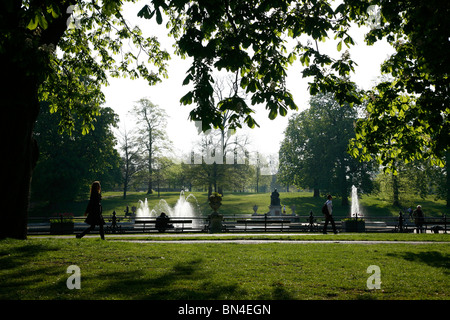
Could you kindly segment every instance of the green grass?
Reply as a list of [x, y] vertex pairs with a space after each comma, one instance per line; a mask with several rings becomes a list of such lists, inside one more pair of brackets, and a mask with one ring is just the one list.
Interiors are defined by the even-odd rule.
[[[213, 299], [414, 299], [450, 299], [450, 283], [449, 279], [450, 257], [449, 243], [403, 244], [398, 243], [384, 244], [354, 244], [332, 243], [287, 244], [271, 243], [253, 245], [221, 243], [138, 243], [111, 241], [102, 241], [97, 238], [74, 239], [34, 238], [24, 241], [8, 239], [0, 241], [0, 299]], [[381, 270], [381, 290], [368, 290], [365, 283], [370, 275], [366, 271], [369, 265], [378, 265]], [[66, 271], [69, 265], [77, 265], [81, 270], [81, 290], [69, 290], [65, 284], [70, 275]], [[333, 236], [327, 239], [335, 239], [341, 235]]]
[[[143, 200], [147, 198], [151, 209], [158, 204], [161, 199], [164, 199], [170, 206], [174, 206], [180, 196], [180, 192], [163, 192], [159, 199], [156, 194], [150, 195], [134, 192], [128, 193], [127, 199], [123, 200], [121, 192], [104, 192], [102, 203], [105, 215], [111, 215], [114, 210], [119, 216], [123, 215], [127, 204], [131, 210], [132, 205], [139, 207], [139, 200]], [[258, 206], [258, 213], [262, 214], [269, 211], [268, 207], [270, 203], [270, 193], [226, 193], [223, 198], [222, 205], [219, 210], [222, 215], [233, 215], [252, 214], [254, 204]], [[302, 215], [308, 215], [311, 209], [315, 215], [321, 215], [321, 207], [325, 200], [322, 198], [314, 198], [311, 192], [291, 192], [289, 193], [280, 193], [281, 205], [285, 205], [287, 213], [291, 213], [291, 206], [295, 205], [297, 214]], [[87, 204], [87, 200], [49, 205], [40, 205], [34, 204], [32, 210], [30, 210], [30, 216], [39, 217], [46, 217], [58, 213], [70, 212], [77, 216], [82, 216]], [[364, 214], [370, 217], [385, 216], [398, 216], [399, 209], [387, 202], [374, 196], [363, 196], [360, 200], [360, 205]], [[444, 212], [450, 213], [446, 207], [444, 201], [435, 201], [431, 198], [419, 201], [423, 208], [426, 216], [441, 216]], [[204, 215], [208, 215], [211, 211], [207, 202], [208, 198], [207, 193], [199, 192], [192, 192], [197, 200], [200, 212]], [[340, 199], [336, 198], [333, 200], [334, 216], [339, 218], [348, 216], [350, 208], [347, 206], [342, 206]]]
[[[135, 234], [131, 235], [109, 234], [105, 236], [111, 240], [130, 240], [130, 236], [134, 240], [169, 241], [198, 240], [265, 240], [306, 241], [369, 241], [420, 242], [447, 242], [450, 246], [450, 234], [443, 234], [445, 233], [435, 234], [391, 233], [340, 233], [336, 235], [332, 234], [308, 233], [290, 233], [286, 232], [280, 233], [237, 233], [210, 234], [198, 233], [169, 234]], [[41, 236], [37, 235], [31, 237], [44, 239], [49, 237], [45, 235]]]

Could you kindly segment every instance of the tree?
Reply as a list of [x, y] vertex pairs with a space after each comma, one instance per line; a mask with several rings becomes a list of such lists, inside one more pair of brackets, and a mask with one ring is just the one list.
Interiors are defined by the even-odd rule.
[[91, 130], [88, 134], [82, 134], [81, 124], [77, 123], [71, 135], [58, 133], [58, 125], [60, 117], [51, 114], [48, 103], [41, 103], [41, 111], [35, 126], [34, 135], [40, 147], [40, 157], [37, 163], [32, 184], [31, 192], [33, 199], [48, 201], [52, 204], [61, 201], [72, 201], [78, 197], [86, 194], [93, 180], [101, 180], [103, 188], [110, 188], [116, 185], [119, 179], [119, 155], [115, 148], [116, 140], [111, 128], [117, 125], [118, 117], [110, 108], [104, 107], [100, 108], [100, 114], [97, 118], [95, 130]]
[[[409, 0], [392, 1], [388, 0], [345, 0], [335, 7], [327, 0], [291, 1], [287, 0], [271, 1], [262, 0], [220, 1], [161, 0], [143, 8], [140, 15], [149, 19], [156, 15], [157, 22], [162, 23], [162, 9], [169, 15], [168, 29], [175, 39], [179, 54], [194, 57], [192, 65], [183, 84], [193, 83], [194, 88], [181, 98], [184, 105], [197, 104], [190, 114], [192, 120], [201, 120], [205, 130], [211, 126], [220, 127], [223, 122], [223, 111], [230, 109], [239, 111], [238, 115], [230, 120], [232, 126], [239, 127], [245, 122], [250, 128], [258, 125], [252, 116], [253, 111], [239, 95], [219, 102], [220, 108], [214, 108], [212, 77], [214, 70], [225, 70], [231, 73], [240, 72], [240, 85], [251, 97], [251, 105], [264, 104], [269, 111], [269, 118], [274, 119], [278, 114], [285, 116], [288, 110], [297, 108], [285, 85], [286, 69], [298, 56], [304, 67], [302, 77], [311, 77], [309, 88], [311, 94], [332, 92], [340, 105], [359, 103], [366, 96], [368, 117], [357, 122], [357, 134], [349, 150], [353, 156], [363, 160], [375, 158], [386, 167], [391, 166], [397, 160], [410, 161], [414, 159], [429, 158], [442, 167], [450, 147], [449, 94], [450, 43], [448, 39], [450, 2], [438, 0], [425, 1]], [[366, 35], [366, 42], [370, 45], [384, 38], [397, 50], [382, 66], [382, 71], [393, 76], [395, 81], [381, 83], [366, 93], [360, 92], [347, 76], [354, 70], [355, 62], [345, 53], [338, 59], [319, 51], [317, 42], [334, 37], [338, 42], [337, 51], [355, 44], [349, 33], [352, 23], [373, 27]], [[286, 44], [288, 37], [298, 41], [298, 45], [288, 51]], [[373, 17], [374, 7], [377, 15], [374, 24]]]
[[174, 164], [172, 160], [166, 157], [162, 156], [157, 159], [155, 159], [154, 172], [154, 179], [156, 183], [158, 195], [159, 198], [160, 196], [160, 188], [162, 183], [167, 182], [168, 178], [168, 171]]
[[123, 199], [126, 199], [126, 195], [132, 178], [135, 174], [141, 170], [140, 160], [140, 156], [137, 147], [136, 140], [132, 139], [130, 133], [125, 129], [121, 134], [120, 148], [123, 153], [122, 160], [122, 172], [123, 194]]
[[167, 115], [163, 109], [153, 104], [147, 97], [139, 100], [132, 110], [132, 112], [137, 121], [137, 143], [141, 152], [146, 154], [143, 160], [148, 173], [147, 178], [147, 194], [151, 194], [153, 185], [153, 175], [155, 168], [156, 158], [163, 156], [163, 153], [169, 151], [171, 148], [171, 142], [167, 138], [167, 134], [165, 130], [167, 119], [166, 121]]
[[431, 164], [430, 158], [427, 160], [415, 160], [407, 164], [400, 162], [396, 165], [396, 174], [391, 173], [381, 172], [377, 175], [375, 182], [376, 188], [374, 188], [380, 198], [390, 201], [394, 206], [403, 207], [412, 207], [416, 206], [419, 199], [423, 200], [432, 195], [437, 199], [445, 199], [445, 182], [446, 178], [443, 168]]
[[316, 197], [320, 196], [320, 191], [339, 195], [342, 199], [342, 204], [347, 205], [349, 192], [352, 184], [356, 185], [362, 193], [371, 191], [370, 175], [372, 170], [369, 165], [358, 162], [347, 153], [348, 142], [354, 135], [353, 123], [357, 118], [357, 111], [348, 105], [340, 106], [331, 94], [324, 95], [318, 94], [310, 99], [310, 108], [290, 118], [288, 126], [285, 131], [285, 138], [282, 143], [279, 154], [280, 160], [279, 176], [285, 184], [291, 183], [300, 188], [312, 188]]
[[[415, 160], [430, 159], [437, 165], [444, 166], [446, 154], [450, 148], [450, 107], [450, 54], [450, 44], [448, 40], [450, 25], [448, 17], [450, 13], [450, 2], [437, 0], [425, 1], [403, 0], [394, 2], [379, 0], [371, 1], [371, 5], [380, 5], [380, 24], [366, 35], [366, 43], [372, 44], [381, 39], [386, 39], [397, 51], [383, 63], [381, 70], [386, 74], [390, 75], [392, 79], [380, 83], [366, 93], [367, 105], [367, 117], [358, 121], [356, 137], [351, 147], [351, 152], [362, 159], [376, 158], [384, 167], [390, 167], [397, 161], [409, 162]], [[358, 20], [365, 18], [360, 14]]]
[[[273, 174], [278, 168], [278, 163], [274, 164], [271, 163], [272, 157], [261, 153], [258, 151], [256, 151], [253, 156], [252, 163], [254, 166], [255, 175], [254, 176], [255, 180], [254, 181], [254, 186], [256, 193], [262, 192], [266, 192], [268, 184], [270, 186], [270, 179]], [[278, 171], [278, 176], [280, 173]], [[276, 168], [273, 167], [276, 166]]]
[[[212, 74], [215, 69], [241, 73], [240, 87], [250, 94], [251, 105], [264, 104], [271, 119], [297, 108], [286, 86], [286, 69], [298, 56], [304, 67], [302, 77], [311, 77], [309, 89], [312, 95], [322, 92], [333, 92], [339, 104], [360, 103], [361, 98], [354, 84], [345, 77], [353, 70], [355, 64], [346, 54], [336, 59], [319, 51], [315, 43], [333, 37], [338, 41], [337, 49], [355, 44], [349, 33], [351, 22], [369, 25], [368, 6], [378, 4], [381, 8], [381, 27], [368, 33], [368, 43], [384, 38], [396, 45], [397, 53], [384, 68], [398, 79], [393, 83], [378, 86], [373, 95], [375, 102], [370, 110], [380, 115], [389, 114], [393, 104], [398, 109], [399, 103], [387, 104], [382, 102], [396, 101], [406, 92], [411, 100], [416, 99], [414, 108], [408, 107], [408, 118], [372, 117], [365, 125], [361, 121], [353, 150], [367, 151], [358, 154], [377, 154], [391, 148], [383, 142], [387, 136], [395, 136], [401, 143], [390, 147], [409, 151], [407, 140], [420, 147], [422, 153], [404, 152], [408, 157], [431, 156], [441, 163], [449, 145], [448, 72], [449, 65], [448, 19], [450, 2], [434, 0], [424, 2], [413, 0], [390, 1], [386, 0], [345, 0], [334, 8], [330, 0], [289, 1], [245, 0], [230, 1], [154, 0], [139, 11], [138, 16], [150, 19], [155, 17], [157, 23], [163, 23], [163, 11], [168, 14], [170, 34], [175, 37], [178, 54], [194, 57], [183, 84], [193, 83], [193, 89], [180, 99], [184, 105], [197, 104], [190, 114], [192, 120], [202, 121], [203, 129], [222, 126], [223, 110], [235, 109], [238, 113], [230, 121], [235, 129], [246, 123], [250, 128], [258, 125], [252, 115], [254, 111], [239, 95], [219, 102], [216, 109], [213, 101]], [[8, 79], [0, 90], [5, 106], [1, 124], [3, 137], [8, 137], [5, 147], [11, 153], [6, 166], [12, 169], [2, 178], [9, 187], [6, 196], [9, 200], [1, 215], [0, 237], [25, 238], [30, 178], [37, 159], [37, 146], [32, 138], [33, 126], [39, 110], [39, 98], [50, 101], [54, 110], [64, 115], [63, 125], [70, 130], [74, 113], [81, 116], [85, 130], [89, 129], [98, 111], [94, 108], [85, 109], [80, 101], [101, 100], [100, 84], [106, 82], [107, 70], [112, 75], [142, 76], [152, 84], [165, 74], [165, 62], [168, 57], [154, 38], [144, 38], [138, 29], [129, 27], [121, 15], [122, 1], [114, 0], [97, 1], [53, 0], [28, 1], [4, 0], [0, 2], [0, 53], [1, 69]], [[139, 63], [139, 53], [123, 52], [121, 44], [126, 38], [143, 50], [157, 69], [154, 73], [143, 63]], [[80, 28], [67, 29], [67, 8], [77, 3], [81, 10]], [[288, 51], [286, 44], [288, 37], [300, 42]], [[389, 127], [397, 128], [384, 134], [370, 129]], [[61, 58], [54, 53], [56, 46], [64, 53]], [[115, 61], [113, 53], [121, 53], [122, 61]], [[418, 123], [421, 129], [411, 130], [411, 123]], [[16, 131], [16, 135], [8, 135], [11, 125]], [[395, 160], [395, 151], [385, 155]], [[90, 76], [93, 82], [83, 83]]]
[[312, 94], [322, 91], [334, 91], [338, 101], [357, 102], [354, 92], [354, 85], [340, 76], [349, 74], [355, 64], [347, 58], [335, 59], [321, 53], [308, 43], [300, 43], [288, 52], [286, 45], [287, 37], [296, 39], [304, 34], [316, 42], [332, 34], [348, 45], [354, 43], [348, 32], [350, 19], [347, 14], [352, 5], [343, 4], [334, 10], [329, 1], [310, 0], [302, 2], [285, 0], [275, 1], [258, 0], [220, 1], [161, 0], [145, 6], [140, 12], [141, 16], [150, 19], [155, 16], [158, 23], [163, 23], [162, 11], [166, 12], [169, 17], [168, 27], [172, 36], [176, 39], [176, 44], [179, 54], [194, 58], [183, 84], [193, 83], [193, 89], [180, 99], [183, 105], [197, 104], [190, 114], [192, 120], [202, 121], [203, 129], [223, 126], [224, 110], [235, 110], [237, 115], [229, 119], [232, 128], [239, 128], [244, 123], [252, 128], [258, 124], [252, 116], [254, 112], [241, 96], [237, 95], [218, 102], [216, 109], [213, 97], [213, 80], [212, 73], [216, 70], [225, 70], [231, 74], [240, 73], [240, 87], [250, 95], [251, 105], [264, 104], [269, 113], [269, 118], [274, 119], [278, 114], [285, 116], [289, 109], [297, 109], [292, 97], [286, 86], [286, 69], [300, 55], [301, 62], [308, 66], [303, 72], [303, 76], [316, 78], [310, 89]]
[[[123, 1], [111, 0], [101, 2], [76, 0], [45, 0], [33, 1], [1, 0], [0, 5], [0, 27], [2, 34], [0, 41], [0, 67], [6, 80], [0, 88], [3, 104], [0, 136], [6, 137], [4, 146], [10, 155], [5, 159], [8, 170], [2, 177], [3, 184], [8, 186], [3, 195], [7, 199], [1, 212], [0, 238], [10, 237], [24, 239], [27, 234], [27, 216], [31, 178], [37, 161], [39, 152], [37, 144], [33, 137], [34, 123], [39, 113], [39, 101], [47, 101], [50, 105], [50, 110], [61, 115], [61, 130], [72, 131], [76, 117], [82, 118], [81, 125], [83, 133], [91, 130], [103, 99], [100, 87], [107, 82], [108, 71], [113, 76], [143, 77], [153, 84], [160, 80], [160, 75], [166, 76], [165, 63], [169, 55], [160, 49], [158, 41], [154, 38], [144, 38], [139, 29], [130, 27], [121, 14]], [[142, 61], [132, 50], [126, 51], [121, 47], [121, 43], [128, 40], [145, 53], [148, 61]], [[73, 28], [68, 28], [68, 22], [73, 17], [74, 5], [78, 5], [79, 16]], [[149, 65], [156, 66], [156, 71], [151, 70]], [[15, 134], [9, 133], [12, 127]]]

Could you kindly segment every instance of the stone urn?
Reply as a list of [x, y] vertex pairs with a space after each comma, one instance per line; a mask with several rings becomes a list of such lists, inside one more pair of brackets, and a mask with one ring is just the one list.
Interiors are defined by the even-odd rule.
[[209, 204], [212, 209], [213, 209], [213, 213], [209, 215], [210, 224], [209, 225], [209, 233], [217, 233], [222, 232], [222, 225], [223, 217], [222, 215], [218, 213], [218, 210], [221, 205], [222, 196], [214, 191], [209, 198]]
[[214, 213], [217, 213], [218, 210], [221, 205], [222, 197], [219, 193], [215, 192], [211, 194], [209, 198], [209, 204], [211, 208], [212, 208]]
[[346, 219], [342, 220], [342, 227], [345, 232], [365, 232], [365, 222], [364, 220], [359, 218], [357, 219], [352, 218], [350, 219]]
[[51, 223], [50, 226], [50, 234], [57, 235], [73, 234], [74, 230], [74, 223], [72, 222], [65, 222], [63, 223]]

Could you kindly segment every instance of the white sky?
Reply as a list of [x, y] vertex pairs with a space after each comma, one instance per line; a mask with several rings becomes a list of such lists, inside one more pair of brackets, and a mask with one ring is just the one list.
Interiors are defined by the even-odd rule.
[[[161, 44], [171, 55], [168, 70], [169, 78], [154, 86], [149, 86], [146, 81], [141, 79], [111, 78], [109, 86], [103, 88], [106, 99], [105, 106], [113, 108], [120, 118], [120, 128], [130, 130], [134, 124], [129, 112], [137, 100], [145, 97], [150, 99], [153, 103], [165, 109], [169, 117], [166, 130], [170, 140], [174, 143], [175, 154], [188, 153], [198, 136], [194, 123], [188, 120], [189, 111], [195, 106], [182, 106], [178, 100], [188, 92], [188, 88], [181, 85], [190, 66], [190, 60], [183, 60], [174, 54], [172, 46], [173, 40], [167, 36], [166, 21], [160, 26], [153, 20], [148, 20], [137, 18], [137, 13], [143, 6], [142, 1], [137, 3], [126, 6], [125, 16], [129, 19], [132, 25], [139, 25], [145, 36], [157, 35]], [[350, 51], [351, 56], [358, 65], [352, 78], [361, 88], [367, 89], [371, 87], [376, 79], [380, 75], [379, 66], [394, 51], [386, 42], [379, 42], [370, 47], [366, 46], [363, 40], [363, 35], [368, 29], [363, 30], [356, 27], [352, 35], [356, 44]], [[262, 106], [251, 106], [256, 111], [254, 117], [261, 128], [246, 129], [252, 143], [251, 149], [267, 155], [277, 153], [289, 118], [295, 111], [289, 111], [286, 117], [279, 116], [274, 120], [268, 120], [268, 111]], [[300, 111], [306, 109], [309, 98], [307, 79], [301, 77], [302, 65], [297, 60], [288, 71], [287, 85]], [[338, 53], [336, 47], [336, 42], [327, 43], [319, 42], [319, 51], [334, 52], [339, 55], [347, 49], [344, 44], [342, 51]]]

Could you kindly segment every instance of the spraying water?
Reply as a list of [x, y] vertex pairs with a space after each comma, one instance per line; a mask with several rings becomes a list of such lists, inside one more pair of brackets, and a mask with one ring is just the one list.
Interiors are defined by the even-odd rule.
[[[158, 204], [155, 205], [153, 209], [149, 209], [147, 198], [143, 201], [139, 200], [139, 207], [136, 211], [136, 218], [147, 218], [160, 216], [161, 212], [165, 212], [170, 218], [194, 218], [200, 216], [200, 207], [197, 200], [193, 194], [189, 194], [186, 198], [183, 191], [181, 191], [180, 196], [173, 208], [163, 199], [160, 200]], [[199, 221], [198, 219], [193, 219], [193, 226], [195, 227]]]
[[361, 212], [359, 205], [357, 190], [357, 189], [353, 184], [352, 188], [352, 192], [351, 199], [352, 197], [351, 212], [351, 217], [362, 217], [363, 215]]

